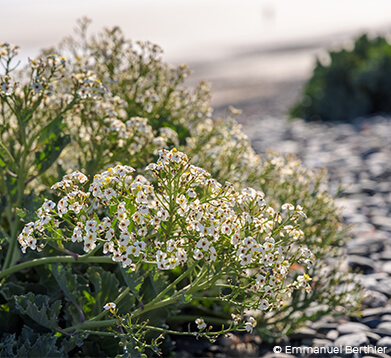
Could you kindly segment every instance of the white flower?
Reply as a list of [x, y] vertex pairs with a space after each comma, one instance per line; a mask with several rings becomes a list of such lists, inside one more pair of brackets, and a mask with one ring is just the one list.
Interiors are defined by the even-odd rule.
[[40, 92], [43, 88], [42, 84], [41, 84], [37, 82], [33, 84], [31, 84], [31, 89], [33, 89], [33, 90], [36, 94]]
[[222, 234], [229, 235], [230, 235], [231, 231], [232, 231], [230, 227], [226, 224], [223, 224], [220, 229]]
[[254, 317], [250, 317], [248, 322], [245, 323], [245, 327], [247, 331], [247, 332], [252, 333], [253, 329], [257, 324], [257, 322]]
[[209, 249], [210, 243], [206, 238], [202, 238], [197, 242], [196, 246], [197, 248], [205, 250], [205, 251]]
[[94, 233], [97, 229], [97, 222], [94, 220], [90, 220], [86, 222], [85, 229], [88, 231], [94, 231]]
[[260, 274], [259, 273], [256, 277], [256, 283], [262, 287], [264, 285], [265, 281], [265, 276]]
[[104, 309], [107, 310], [112, 310], [116, 308], [116, 304], [114, 302], [111, 302], [107, 303], [105, 306], [104, 304]]
[[217, 257], [217, 253], [214, 247], [210, 247], [209, 250], [211, 254], [210, 255], [210, 259], [211, 261], [215, 261]]
[[106, 242], [103, 247], [103, 254], [107, 254], [109, 252], [113, 252], [114, 250], [114, 243], [111, 241], [107, 242]]
[[196, 325], [197, 323], [197, 328], [200, 330], [204, 329], [205, 327], [206, 329], [206, 324], [204, 320], [205, 319], [199, 318], [198, 317], [195, 321]]
[[129, 254], [134, 255], [132, 256], [138, 257], [140, 254], [140, 247], [138, 246], [134, 246], [133, 245], [129, 246], [126, 250], [126, 253]]
[[295, 209], [295, 208], [292, 204], [288, 203], [284, 203], [286, 204], [283, 204], [281, 208], [283, 209], [281, 210], [290, 210], [290, 211]]
[[86, 87], [83, 86], [79, 88], [76, 92], [79, 97], [83, 99], [87, 98], [88, 90]]
[[121, 257], [120, 262], [122, 262], [122, 263], [123, 268], [127, 268], [126, 267], [131, 265], [132, 264], [132, 260], [127, 256], [127, 253]]
[[190, 198], [195, 198], [197, 196], [196, 192], [192, 189], [191, 188], [187, 190], [187, 193]]
[[259, 310], [266, 310], [269, 306], [269, 304], [267, 300], [266, 299], [262, 299], [259, 306]]
[[49, 200], [45, 200], [44, 204], [42, 205], [42, 209], [46, 212], [48, 212], [53, 209], [56, 205], [53, 201]]
[[5, 95], [8, 96], [12, 94], [14, 90], [14, 87], [11, 85], [7, 83], [3, 83], [2, 82], [1, 87]]
[[240, 264], [243, 266], [250, 264], [252, 261], [251, 254], [245, 255], [241, 254], [239, 257], [241, 261]]
[[193, 258], [197, 260], [201, 260], [203, 258], [203, 254], [199, 249], [195, 249], [197, 250], [194, 250]]
[[175, 240], [171, 239], [169, 240], [168, 240], [166, 244], [167, 246], [167, 250], [168, 252], [172, 252], [176, 246], [176, 244]]

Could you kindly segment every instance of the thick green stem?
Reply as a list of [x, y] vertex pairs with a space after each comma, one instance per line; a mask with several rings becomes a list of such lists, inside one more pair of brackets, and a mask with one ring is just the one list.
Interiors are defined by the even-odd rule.
[[21, 270], [30, 268], [36, 266], [47, 264], [56, 263], [104, 263], [119, 264], [113, 261], [110, 257], [98, 257], [90, 256], [84, 255], [86, 256], [80, 256], [76, 259], [72, 256], [58, 256], [46, 257], [25, 262], [11, 267], [0, 272], [0, 279], [1, 279]]
[[[207, 271], [202, 268], [193, 284], [190, 284], [179, 290], [169, 297], [163, 300], [159, 300], [192, 272], [197, 263], [196, 262], [191, 265], [174, 281], [155, 298], [155, 299], [148, 303], [142, 308], [141, 307], [132, 312], [132, 319], [150, 311], [168, 306], [176, 302], [181, 299], [184, 293], [196, 292], [210, 287], [224, 273], [217, 274], [199, 286], [199, 283], [204, 277]], [[94, 329], [110, 326], [118, 323], [117, 319], [105, 320], [100, 321], [108, 311], [104, 311], [93, 318], [85, 322], [64, 329], [63, 331], [69, 333], [77, 330]], [[116, 300], [115, 303], [122, 299], [129, 290], [121, 293]], [[219, 320], [219, 322], [215, 321], [212, 323], [226, 323]], [[168, 332], [165, 329], [164, 332]]]
[[62, 330], [63, 332], [70, 333], [78, 330], [91, 329], [99, 328], [104, 327], [110, 326], [118, 322], [118, 320], [116, 319], [108, 319], [110, 320], [94, 321], [89, 320], [84, 322], [67, 328]]
[[195, 263], [188, 267], [186, 271], [185, 271], [174, 281], [169, 285], [152, 300], [149, 304], [151, 305], [160, 300], [161, 297], [164, 297], [164, 295], [177, 285], [177, 284], [189, 275], [192, 271], [195, 266]]

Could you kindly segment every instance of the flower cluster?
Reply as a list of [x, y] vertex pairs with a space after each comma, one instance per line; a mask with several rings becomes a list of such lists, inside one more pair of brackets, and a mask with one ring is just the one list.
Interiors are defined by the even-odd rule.
[[[156, 180], [152, 182], [140, 175], [133, 177], [134, 168], [119, 165], [95, 176], [87, 193], [81, 190], [78, 184], [86, 181], [87, 177], [79, 172], [74, 172], [52, 187], [63, 194], [57, 204], [47, 200], [38, 211], [39, 220], [26, 225], [19, 237], [19, 242], [23, 251], [36, 248], [38, 240], [44, 243], [54, 237], [83, 243], [85, 253], [102, 246], [104, 255], [111, 255], [112, 259], [125, 267], [135, 268], [138, 263], [154, 262], [159, 270], [169, 270], [195, 262], [213, 264], [223, 259], [234, 273], [243, 271], [247, 281], [245, 292], [258, 295], [257, 308], [263, 310], [268, 309], [271, 303], [281, 299], [281, 294], [296, 288], [310, 288], [307, 283], [310, 279], [308, 275], [299, 276], [297, 280], [285, 286], [292, 263], [296, 261], [309, 268], [315, 259], [310, 250], [300, 244], [303, 234], [296, 223], [303, 211], [301, 207], [295, 208], [289, 203], [283, 205], [281, 213], [267, 206], [262, 192], [249, 188], [237, 192], [231, 183], [220, 184], [205, 170], [191, 164], [186, 154], [173, 150], [160, 150], [158, 162], [149, 164], [146, 170], [151, 171]], [[73, 222], [73, 235], [68, 238], [66, 234], [69, 223]], [[61, 224], [58, 222], [62, 217], [68, 219]]]

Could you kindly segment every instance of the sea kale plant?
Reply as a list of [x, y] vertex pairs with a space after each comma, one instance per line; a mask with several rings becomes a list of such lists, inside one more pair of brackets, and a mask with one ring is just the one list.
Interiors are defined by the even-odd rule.
[[[311, 277], [305, 272], [301, 275], [292, 275], [289, 267], [298, 262], [306, 268], [314, 264], [314, 256], [306, 246], [301, 244], [303, 233], [296, 221], [305, 215], [301, 207], [286, 203], [278, 211], [268, 206], [263, 193], [248, 187], [238, 192], [229, 181], [222, 185], [202, 168], [192, 165], [186, 155], [173, 149], [160, 151], [158, 161], [147, 166], [147, 170], [151, 172], [151, 181], [140, 175], [133, 177], [133, 167], [119, 165], [95, 176], [88, 188], [82, 188], [89, 178], [77, 171], [67, 175], [51, 187], [59, 193], [57, 203], [47, 199], [38, 210], [38, 219], [27, 224], [17, 238], [22, 250], [44, 250], [47, 246], [69, 254], [74, 262], [112, 264], [122, 268], [127, 285], [122, 291], [113, 292], [115, 299], [109, 302], [99, 300], [101, 306], [89, 308], [100, 313], [86, 318], [82, 303], [90, 295], [83, 292], [81, 298], [74, 295], [61, 266], [70, 261], [68, 256], [51, 256], [25, 262], [2, 272], [0, 278], [17, 271], [38, 265], [48, 264], [53, 276], [64, 285], [73, 304], [67, 311], [72, 315], [70, 327], [61, 325], [61, 303], [56, 301], [49, 305], [49, 311], [38, 316], [39, 310], [45, 308], [40, 295], [31, 294], [13, 297], [17, 308], [58, 334], [59, 340], [83, 334], [114, 337], [123, 344], [124, 352], [143, 351], [148, 347], [156, 351], [159, 344], [157, 338], [149, 345], [142, 339], [147, 331], [166, 332], [216, 338], [220, 334], [236, 330], [252, 331], [257, 321], [252, 317], [245, 321], [246, 310], [271, 311], [280, 307], [285, 297], [297, 289], [310, 290]], [[200, 317], [194, 321], [198, 328], [192, 327], [187, 331], [177, 332], [148, 324], [148, 312], [174, 305], [180, 308], [199, 298], [226, 302], [235, 307], [232, 317], [225, 325], [212, 327]], [[154, 298], [147, 301], [139, 292], [143, 290], [137, 283], [146, 271], [165, 279], [167, 272], [175, 271], [175, 279], [158, 289]], [[89, 272], [92, 284], [104, 291], [93, 272]], [[209, 297], [205, 294], [212, 286], [219, 293]]]
[[359, 289], [350, 284], [349, 277], [334, 263], [341, 255], [340, 249], [347, 236], [331, 196], [327, 191], [325, 173], [308, 171], [297, 159], [271, 154], [262, 158], [256, 154], [235, 118], [239, 111], [230, 108], [225, 119], [211, 119], [209, 86], [204, 82], [191, 91], [183, 84], [190, 71], [184, 66], [174, 67], [163, 62], [160, 48], [154, 44], [126, 40], [119, 28], [104, 31], [96, 37], [87, 37], [87, 20], [82, 20], [78, 39], [68, 39], [57, 48], [49, 49], [18, 72], [14, 64], [17, 47], [5, 43], [0, 46], [0, 57], [4, 70], [0, 80], [0, 146], [1, 223], [2, 241], [0, 283], [0, 356], [136, 356], [170, 349], [168, 340], [160, 345], [163, 334], [189, 334], [214, 339], [220, 334], [232, 331], [255, 330], [265, 338], [288, 334], [305, 321], [326, 314], [355, 312], [360, 296]]

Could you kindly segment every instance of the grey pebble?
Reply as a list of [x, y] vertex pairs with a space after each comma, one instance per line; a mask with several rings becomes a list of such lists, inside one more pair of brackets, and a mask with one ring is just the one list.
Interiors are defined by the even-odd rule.
[[[391, 275], [391, 262], [387, 262], [382, 266], [382, 270], [388, 274]], [[389, 252], [389, 256], [391, 260], [391, 252]], [[384, 255], [383, 258], [384, 260]]]
[[384, 337], [380, 339], [377, 343], [378, 346], [381, 347], [391, 347], [391, 337]]
[[370, 329], [369, 327], [364, 324], [356, 322], [347, 322], [342, 324], [337, 327], [338, 332], [342, 335], [350, 334], [352, 333], [369, 331]]
[[336, 330], [331, 330], [327, 333], [326, 338], [327, 338], [333, 341], [335, 341], [339, 336], [339, 332]]
[[372, 291], [366, 290], [366, 295], [363, 300], [363, 303], [366, 307], [371, 308], [384, 308], [384, 307], [388, 301], [388, 300], [387, 296], [382, 293], [374, 291]]
[[358, 333], [347, 334], [339, 337], [335, 342], [335, 346], [348, 346], [346, 345], [358, 347], [369, 343], [369, 340], [364, 332], [356, 332]]
[[364, 273], [370, 273], [374, 272], [375, 268], [375, 262], [372, 260], [368, 258], [362, 256], [354, 255], [350, 255], [348, 258], [348, 262], [353, 271], [357, 271], [357, 270]]
[[290, 339], [295, 340], [300, 340], [308, 338], [315, 338], [317, 334], [316, 330], [309, 328], [304, 327], [295, 331], [290, 335]]
[[375, 216], [371, 218], [371, 221], [376, 228], [379, 229], [386, 231], [391, 232], [391, 219], [390, 217], [382, 216]]
[[391, 322], [384, 322], [380, 323], [377, 327], [379, 329], [386, 329], [391, 331]]

